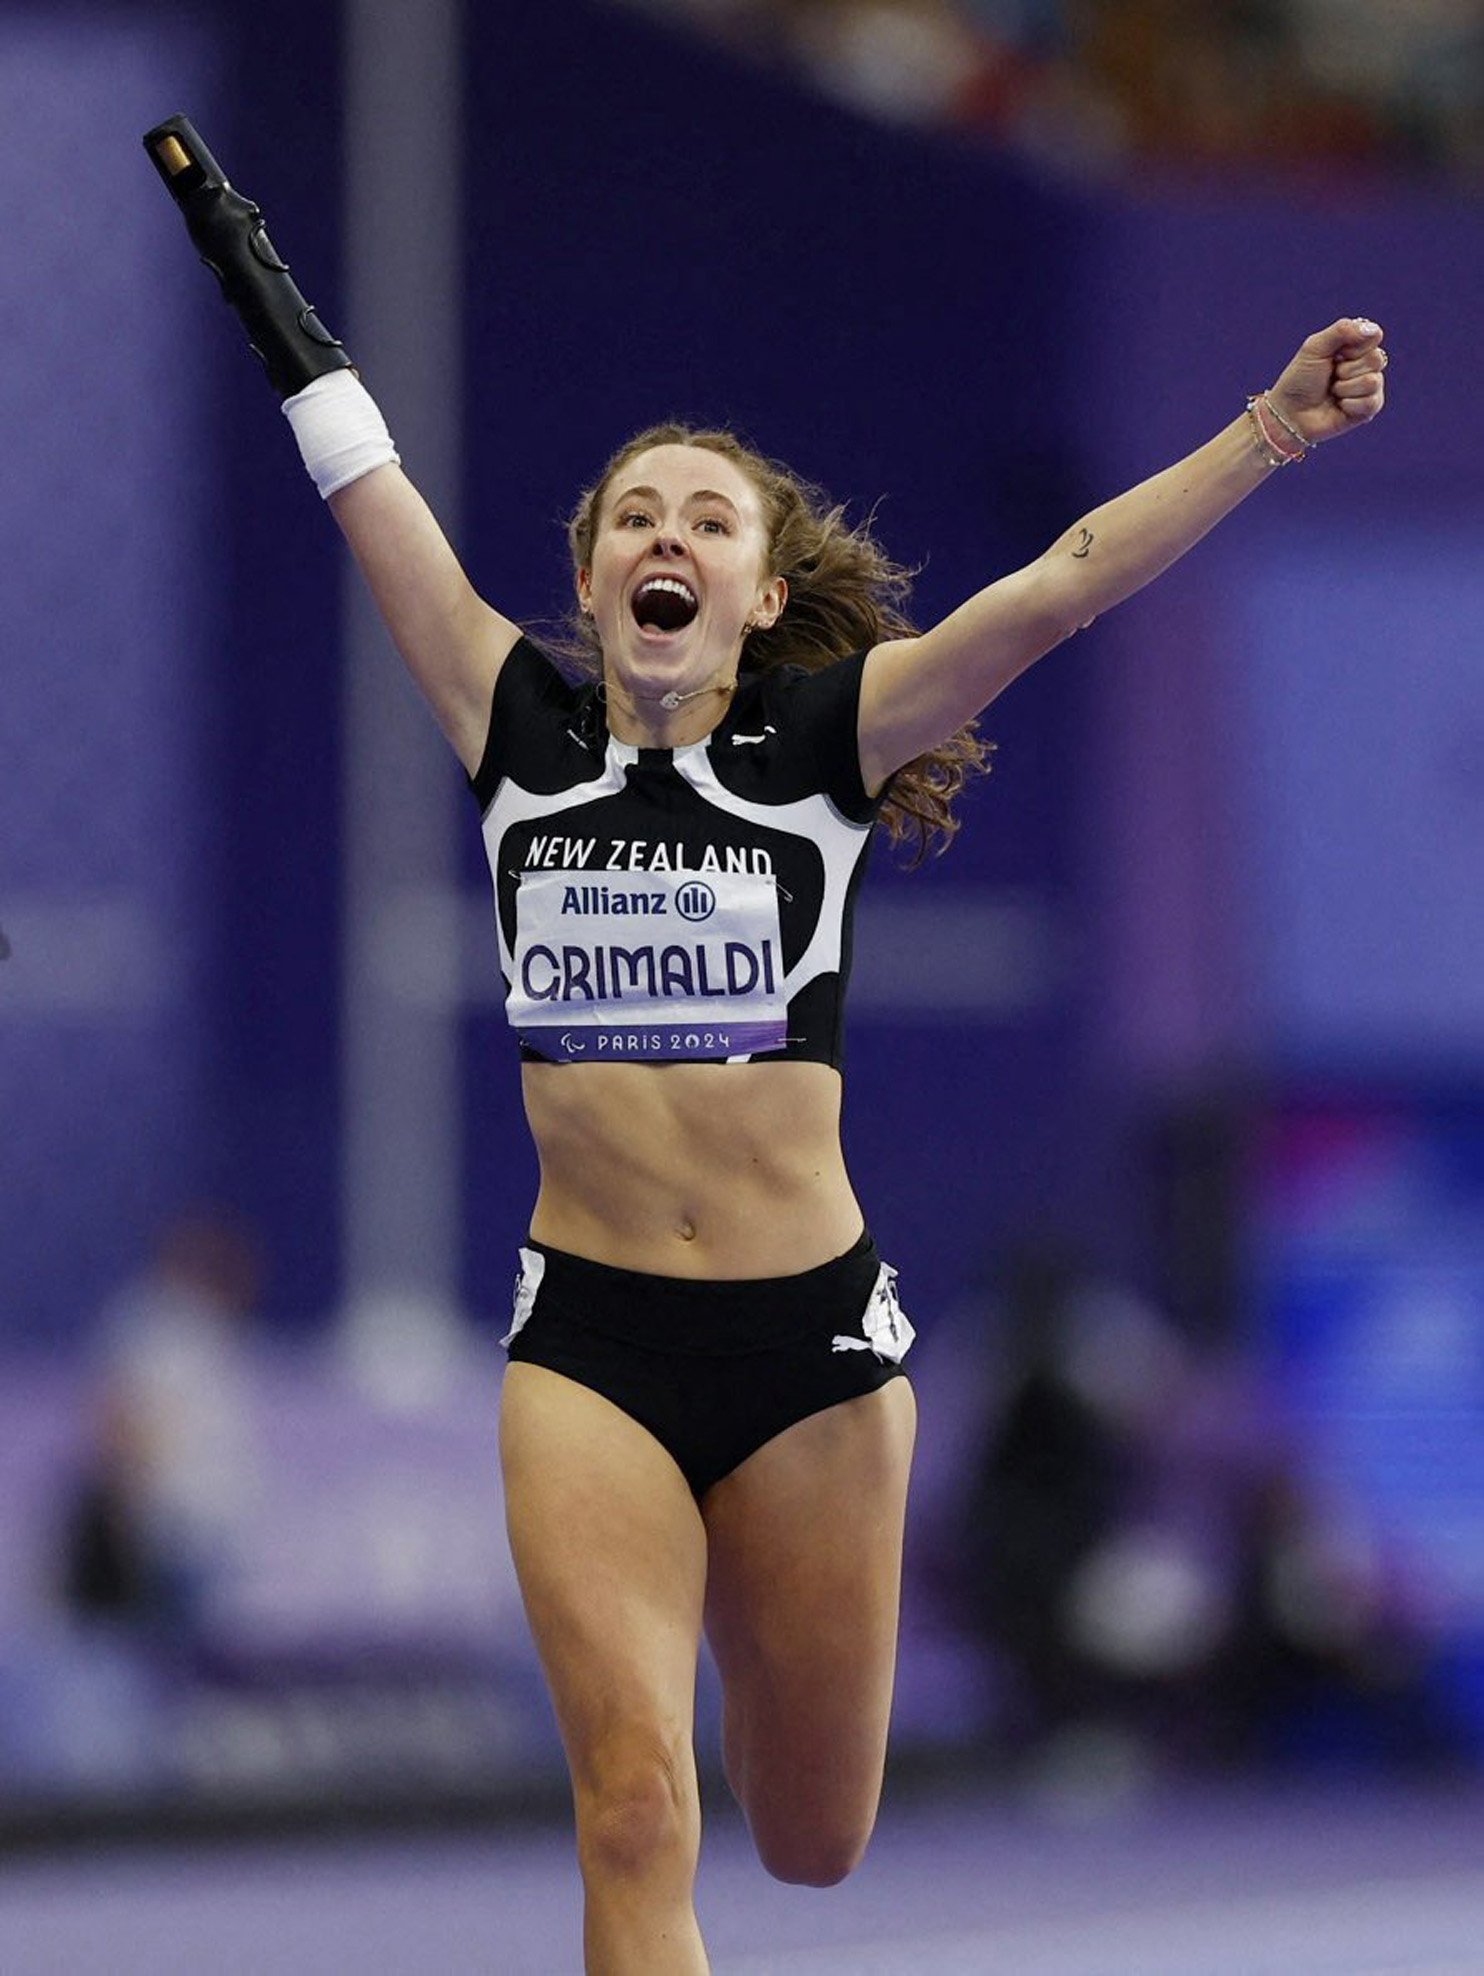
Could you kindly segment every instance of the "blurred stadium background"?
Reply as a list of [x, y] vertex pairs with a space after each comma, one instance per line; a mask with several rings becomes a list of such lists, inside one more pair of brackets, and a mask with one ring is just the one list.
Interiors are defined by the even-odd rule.
[[[1472, 346], [1484, 295], [1484, 5], [1465, 0], [562, 0], [561, 6], [1, 4], [6, 660], [0, 718], [0, 1842], [10, 1856], [4, 1968], [200, 1968], [157, 1876], [204, 1838], [474, 1829], [464, 1848], [404, 1865], [409, 1917], [430, 1901], [469, 1922], [468, 1951], [346, 1946], [380, 1868], [348, 1865], [321, 1901], [330, 1949], [231, 1947], [232, 1901], [270, 1854], [200, 1882], [220, 1968], [569, 1968], [574, 1897], [563, 1866], [561, 1765], [504, 1552], [492, 1428], [514, 1255], [532, 1188], [471, 800], [361, 605], [276, 413], [138, 145], [148, 125], [186, 110], [355, 355], [481, 589], [534, 626], [566, 603], [561, 516], [614, 443], [666, 413], [732, 423], [876, 520], [930, 620], [1105, 496], [1208, 436], [1315, 326], [1363, 310], [1389, 328], [1393, 403], [1382, 425], [1271, 486], [1175, 572], [1024, 680], [989, 715], [997, 763], [946, 860], [907, 874], [881, 854], [861, 912], [846, 1111], [853, 1170], [915, 1322], [923, 1418], [890, 1819], [853, 1916], [911, 1859], [921, 1902], [937, 1818], [972, 1800], [983, 1841], [909, 1950], [870, 1968], [1205, 1969], [1189, 1942], [1097, 1936], [1097, 1893], [1128, 1905], [1133, 1819], [1170, 1885], [1215, 1901], [1232, 1832], [1260, 1887], [1326, 1830], [1351, 1880], [1452, 1870], [1484, 1756], [1484, 435]], [[858, 1944], [831, 1963], [737, 1861], [731, 1967], [866, 1969]], [[1450, 1969], [1484, 1969], [1484, 1890], [1475, 1874], [1425, 1906]], [[965, 1934], [997, 1857], [1024, 1897], [993, 1960]], [[1342, 1948], [1310, 1965], [1280, 1946], [1211, 1969], [1382, 1967]], [[1394, 1852], [1402, 1807], [1421, 1802], [1435, 1851]], [[108, 1929], [132, 1869], [158, 1908]], [[1023, 1932], [1062, 1902], [1081, 1875], [1061, 1946]], [[1335, 1936], [1287, 1888], [1295, 1930]]]

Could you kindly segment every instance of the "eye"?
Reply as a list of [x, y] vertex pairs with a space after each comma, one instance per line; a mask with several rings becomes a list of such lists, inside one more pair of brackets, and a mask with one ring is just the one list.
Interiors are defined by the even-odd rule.
[[616, 518], [616, 525], [620, 528], [628, 528], [637, 523], [644, 526], [651, 526], [651, 518], [645, 511], [632, 509], [621, 512]]
[[707, 531], [726, 536], [732, 534], [731, 526], [724, 518], [717, 516], [709, 516], [701, 519], [698, 523], [698, 528], [702, 531]]

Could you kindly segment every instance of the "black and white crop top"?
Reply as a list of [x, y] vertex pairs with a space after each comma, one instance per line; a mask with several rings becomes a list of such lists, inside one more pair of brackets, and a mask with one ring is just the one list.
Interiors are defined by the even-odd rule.
[[867, 796], [859, 767], [857, 716], [864, 653], [811, 673], [797, 665], [741, 677], [722, 723], [703, 740], [674, 750], [638, 748], [611, 738], [596, 685], [571, 685], [531, 640], [520, 639], [497, 678], [486, 750], [470, 785], [479, 803], [492, 878], [508, 1018], [527, 1058], [559, 1062], [802, 1059], [839, 1065], [854, 902], [880, 801]]

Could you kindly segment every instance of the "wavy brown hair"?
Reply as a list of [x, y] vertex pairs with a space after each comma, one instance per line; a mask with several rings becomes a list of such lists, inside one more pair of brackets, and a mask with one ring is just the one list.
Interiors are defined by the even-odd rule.
[[[759, 493], [768, 532], [771, 573], [785, 577], [788, 587], [787, 605], [773, 626], [749, 632], [742, 651], [742, 671], [764, 672], [791, 663], [815, 671], [884, 640], [917, 634], [903, 610], [914, 572], [891, 560], [872, 536], [869, 522], [851, 527], [842, 507], [778, 462], [765, 458], [728, 430], [694, 429], [680, 422], [664, 422], [637, 434], [610, 459], [598, 480], [581, 497], [567, 524], [574, 569], [591, 568], [593, 544], [602, 502], [615, 475], [635, 457], [659, 445], [684, 445], [716, 452], [745, 473]], [[951, 807], [969, 779], [987, 772], [993, 747], [972, 723], [896, 771], [888, 782], [880, 814], [894, 845], [908, 849], [913, 864], [948, 845], [960, 824]], [[574, 612], [560, 648], [586, 670], [601, 673], [601, 649], [591, 619]]]

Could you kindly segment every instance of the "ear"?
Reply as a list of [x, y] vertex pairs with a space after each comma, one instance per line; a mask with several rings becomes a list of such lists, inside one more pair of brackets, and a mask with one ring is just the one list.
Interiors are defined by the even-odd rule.
[[590, 615], [592, 610], [591, 597], [591, 571], [584, 567], [576, 571], [576, 591], [580, 609], [585, 614]]
[[754, 614], [757, 621], [769, 627], [776, 622], [786, 606], [788, 595], [787, 580], [781, 576], [772, 576], [759, 589]]

